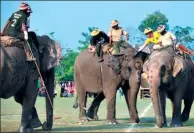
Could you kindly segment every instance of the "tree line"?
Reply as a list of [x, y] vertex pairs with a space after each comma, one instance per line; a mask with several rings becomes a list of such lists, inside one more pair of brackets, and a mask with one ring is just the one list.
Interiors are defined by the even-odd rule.
[[[178, 26], [172, 27], [168, 24], [168, 19], [164, 14], [159, 11], [156, 11], [151, 14], [148, 14], [146, 18], [141, 21], [137, 29], [131, 28], [127, 28], [127, 30], [130, 36], [130, 40], [129, 41], [132, 46], [135, 46], [135, 44], [143, 44], [145, 40], [146, 39], [144, 34], [143, 33], [144, 29], [148, 27], [152, 28], [154, 30], [158, 29], [157, 28], [160, 24], [164, 24], [168, 30], [175, 34], [178, 40], [178, 43], [184, 44], [187, 48], [194, 50], [194, 30], [193, 28], [188, 26], [186, 27], [182, 27]], [[56, 80], [58, 81], [65, 80], [69, 81], [70, 80], [74, 80], [73, 74], [74, 68], [73, 69], [74, 62], [79, 53], [87, 48], [90, 43], [90, 32], [97, 27], [89, 27], [87, 30], [87, 32], [83, 32], [81, 33], [84, 39], [78, 41], [79, 45], [76, 49], [65, 48], [63, 52], [63, 59], [60, 66], [56, 67]], [[52, 32], [49, 34], [53, 39], [54, 37], [54, 32]], [[194, 60], [194, 57], [191, 58]]]

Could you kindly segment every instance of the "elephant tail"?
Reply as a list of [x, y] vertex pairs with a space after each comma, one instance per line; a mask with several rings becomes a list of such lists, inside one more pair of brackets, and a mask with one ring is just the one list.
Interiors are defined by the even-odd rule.
[[78, 96], [76, 96], [76, 98], [75, 102], [73, 106], [74, 109], [78, 108]]

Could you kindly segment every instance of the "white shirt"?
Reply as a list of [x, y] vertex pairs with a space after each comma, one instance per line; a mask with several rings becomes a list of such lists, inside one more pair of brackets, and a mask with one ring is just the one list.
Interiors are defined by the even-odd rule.
[[167, 32], [165, 35], [161, 35], [160, 38], [161, 41], [164, 46], [166, 46], [173, 45], [173, 41], [176, 40], [175, 34], [174, 36], [171, 32]]

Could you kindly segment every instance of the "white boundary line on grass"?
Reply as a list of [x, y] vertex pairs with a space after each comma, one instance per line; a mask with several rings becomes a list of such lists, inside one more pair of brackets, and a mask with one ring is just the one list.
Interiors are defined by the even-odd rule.
[[[144, 117], [149, 110], [152, 106], [152, 103], [150, 103], [143, 111], [140, 115], [140, 118]], [[129, 128], [130, 129], [128, 129], [124, 132], [132, 132], [134, 126], [138, 124], [137, 123], [133, 123]]]

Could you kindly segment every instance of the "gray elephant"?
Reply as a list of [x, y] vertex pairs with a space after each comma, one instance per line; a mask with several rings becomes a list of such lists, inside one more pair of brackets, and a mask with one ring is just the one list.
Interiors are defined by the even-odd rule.
[[[140, 52], [135, 55], [136, 51], [134, 48], [130, 47], [124, 51], [124, 55], [120, 57], [115, 57], [109, 64], [111, 67], [108, 66], [108, 61], [110, 56], [108, 54], [104, 54], [104, 62], [100, 63], [99, 64], [98, 59], [95, 54], [91, 53], [86, 50], [80, 53], [77, 57], [74, 64], [74, 70], [75, 86], [77, 93], [79, 104], [80, 111], [79, 112], [79, 119], [82, 121], [88, 121], [86, 114], [86, 110], [84, 109], [86, 106], [86, 96], [87, 92], [101, 95], [94, 99], [98, 103], [94, 102], [94, 106], [91, 107], [91, 113], [95, 107], [97, 113], [97, 111], [100, 103], [105, 97], [107, 102], [107, 123], [112, 124], [117, 124], [115, 114], [116, 94], [118, 87], [122, 86], [127, 104], [130, 109], [130, 122], [135, 123], [139, 122], [138, 112], [136, 106], [137, 96], [140, 84], [141, 74], [143, 63], [149, 54], [144, 52]], [[119, 61], [121, 66], [120, 73], [116, 74], [114, 70], [118, 70], [119, 69], [118, 65], [113, 66], [115, 60]]]
[[19, 128], [19, 132], [32, 132], [34, 127], [35, 128], [42, 126], [44, 130], [51, 130], [53, 123], [53, 109], [51, 103], [53, 104], [54, 82], [55, 71], [54, 70], [55, 66], [59, 65], [61, 58], [61, 47], [58, 43], [51, 39], [47, 36], [38, 36], [38, 40], [40, 44], [39, 49], [34, 45], [33, 45], [32, 49], [38, 65], [39, 67], [49, 95], [50, 101], [46, 95], [46, 110], [47, 118], [46, 122], [42, 125], [40, 121], [35, 107], [35, 103], [38, 92], [37, 83], [39, 76], [38, 72], [34, 63], [35, 62], [27, 62], [23, 45], [24, 42], [22, 41], [15, 42], [11, 47], [5, 47], [2, 43], [0, 46], [0, 52], [1, 56], [0, 58], [1, 62], [0, 67], [0, 98], [7, 99], [14, 96], [16, 102], [21, 104], [22, 106], [21, 124]]
[[[166, 101], [166, 97], [167, 97], [171, 100], [172, 104], [173, 112], [171, 124], [174, 127], [181, 126], [183, 122], [188, 120], [191, 107], [193, 102], [194, 96], [194, 66], [192, 62], [191, 61], [182, 59], [182, 58], [175, 54], [172, 47], [168, 47], [168, 48], [153, 51], [149, 58], [149, 59], [144, 65], [144, 70], [143, 70], [147, 75], [150, 91], [152, 102], [153, 104], [156, 117], [156, 123], [158, 127], [162, 127], [167, 125], [165, 111]], [[183, 111], [181, 115], [181, 103], [183, 98], [184, 100], [184, 104], [185, 106]]]

